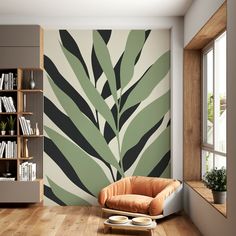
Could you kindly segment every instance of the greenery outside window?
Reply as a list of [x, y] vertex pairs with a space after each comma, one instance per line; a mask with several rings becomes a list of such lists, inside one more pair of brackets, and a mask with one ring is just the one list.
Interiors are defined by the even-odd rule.
[[227, 105], [226, 96], [226, 31], [219, 36], [205, 48], [204, 48], [202, 53], [203, 71], [202, 77], [203, 79], [203, 85], [202, 94], [203, 98], [202, 107], [202, 161], [201, 159], [202, 167], [202, 178], [206, 172], [214, 168], [226, 167], [226, 103]]

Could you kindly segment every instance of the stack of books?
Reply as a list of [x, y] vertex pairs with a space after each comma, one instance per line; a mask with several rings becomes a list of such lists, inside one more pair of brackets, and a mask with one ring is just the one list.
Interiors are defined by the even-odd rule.
[[12, 90], [17, 88], [17, 83], [16, 76], [15, 78], [13, 73], [11, 73], [5, 74], [3, 72], [0, 78], [0, 90]]
[[[0, 144], [0, 158], [17, 158], [17, 145], [16, 141], [6, 141], [8, 142], [2, 141]], [[4, 156], [4, 152], [5, 150], [5, 154]]]
[[19, 180], [22, 181], [32, 181], [36, 179], [36, 163], [26, 162], [22, 162], [24, 163], [20, 164], [19, 169]]
[[4, 107], [6, 112], [16, 112], [16, 110], [14, 104], [13, 99], [14, 98], [10, 97], [2, 96], [4, 97], [0, 97], [0, 112], [2, 112], [2, 103]]
[[20, 124], [23, 135], [29, 135], [33, 134], [33, 129], [32, 131], [30, 120], [26, 119], [24, 119], [26, 118], [22, 116], [20, 117], [19, 118]]

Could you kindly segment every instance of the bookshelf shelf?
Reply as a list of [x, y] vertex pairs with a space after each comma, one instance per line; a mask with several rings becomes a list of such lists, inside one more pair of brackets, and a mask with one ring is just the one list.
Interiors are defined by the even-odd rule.
[[19, 113], [15, 112], [0, 112], [0, 115], [17, 115]]
[[19, 90], [14, 90], [16, 89], [12, 90], [0, 90], [1, 93], [5, 93], [5, 92], [9, 93], [13, 92], [17, 92]]
[[23, 89], [18, 91], [21, 91], [19, 92], [26, 93], [43, 93], [43, 90], [37, 89]]
[[[14, 135], [10, 135], [8, 125], [7, 127], [5, 136], [0, 134], [0, 189], [4, 190], [8, 193], [3, 196], [0, 195], [0, 202], [26, 202], [40, 202], [43, 197], [43, 145], [44, 141], [43, 130], [43, 70], [38, 68], [17, 68], [13, 69], [0, 69], [0, 78], [5, 78], [5, 74], [13, 76], [13, 82], [16, 78], [17, 83], [11, 84], [9, 88], [14, 88], [9, 90], [0, 90], [0, 100], [1, 104], [0, 121], [8, 122], [11, 115], [15, 120]], [[35, 85], [35, 89], [29, 89], [29, 83], [31, 74], [33, 74]], [[15, 109], [6, 109], [12, 107], [11, 99], [16, 111], [14, 112], [8, 112]], [[5, 175], [5, 174], [9, 174], [9, 179], [6, 179]], [[5, 97], [10, 100], [6, 103]], [[35, 135], [38, 131], [41, 135]], [[4, 146], [2, 153], [1, 151], [2, 145]], [[22, 117], [25, 122], [24, 124], [22, 122]], [[11, 180], [10, 178], [15, 178], [15, 180]], [[30, 133], [35, 133], [33, 134], [27, 135]], [[23, 130], [23, 125], [24, 125], [24, 133]], [[21, 193], [19, 197], [19, 192]]]
[[33, 159], [32, 155], [31, 157], [19, 157], [18, 159], [23, 161], [26, 160], [32, 160]]
[[26, 138], [41, 138], [45, 136], [41, 135], [19, 135], [19, 137]]

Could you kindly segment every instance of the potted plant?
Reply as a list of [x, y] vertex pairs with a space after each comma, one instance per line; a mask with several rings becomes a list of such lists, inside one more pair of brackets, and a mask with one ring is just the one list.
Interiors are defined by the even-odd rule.
[[5, 135], [6, 131], [7, 122], [1, 121], [0, 124], [1, 135]]
[[9, 129], [9, 133], [10, 135], [14, 135], [15, 130], [14, 132], [15, 120], [17, 118], [13, 118], [11, 114], [10, 117], [11, 118], [7, 118], [8, 122]]
[[220, 169], [214, 168], [214, 169], [206, 173], [205, 178], [205, 180], [204, 180], [207, 187], [212, 190], [214, 202], [216, 204], [221, 204], [225, 203], [226, 199], [226, 195], [227, 187], [226, 183], [227, 183], [226, 169], [223, 167]]

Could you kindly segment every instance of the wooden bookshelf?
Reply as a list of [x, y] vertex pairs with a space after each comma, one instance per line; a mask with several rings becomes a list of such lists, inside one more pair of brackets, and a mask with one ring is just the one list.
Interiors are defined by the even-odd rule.
[[[32, 203], [41, 201], [43, 197], [43, 142], [44, 144], [43, 135], [43, 70], [38, 68], [15, 68], [11, 69], [0, 69], [0, 78], [2, 74], [13, 72], [17, 79], [17, 87], [12, 90], [0, 90], [0, 96], [12, 97], [14, 101], [14, 105], [16, 109], [16, 112], [5, 112], [4, 106], [2, 103], [2, 112], [0, 112], [0, 121], [7, 121], [7, 117], [13, 116], [15, 119], [15, 135], [10, 135], [7, 128], [5, 136], [0, 134], [0, 143], [10, 141], [15, 141], [17, 144], [17, 158], [7, 158], [3, 155], [4, 158], [0, 158], [0, 177], [4, 177], [5, 173], [9, 172], [13, 175], [9, 177], [14, 177], [16, 181], [0, 181], [0, 186], [1, 192], [4, 191], [4, 196], [0, 194], [0, 203], [9, 202], [18, 203], [16, 202]], [[26, 161], [36, 163], [36, 180], [32, 181], [20, 181], [20, 165]], [[25, 116], [30, 122], [32, 128], [35, 128], [35, 124], [38, 123], [40, 135], [31, 134], [27, 135], [23, 134], [19, 120], [20, 116]], [[28, 139], [28, 147], [29, 157], [25, 157], [23, 154], [23, 144], [25, 139]], [[35, 85], [35, 89], [30, 89], [29, 83], [30, 73], [33, 70]], [[6, 168], [8, 165], [8, 171]]]

